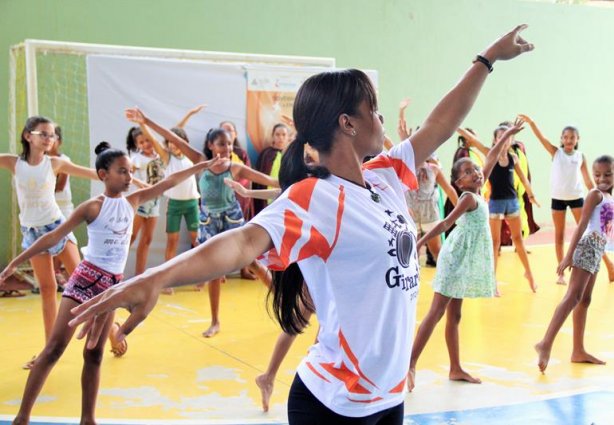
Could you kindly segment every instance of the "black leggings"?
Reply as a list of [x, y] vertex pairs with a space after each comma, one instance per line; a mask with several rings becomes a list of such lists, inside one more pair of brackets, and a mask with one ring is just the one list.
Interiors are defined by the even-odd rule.
[[295, 377], [290, 389], [288, 401], [288, 411], [289, 425], [398, 425], [402, 425], [404, 412], [404, 402], [399, 405], [373, 414], [365, 417], [348, 417], [337, 414], [328, 408], [317, 399], [308, 389], [297, 374]]

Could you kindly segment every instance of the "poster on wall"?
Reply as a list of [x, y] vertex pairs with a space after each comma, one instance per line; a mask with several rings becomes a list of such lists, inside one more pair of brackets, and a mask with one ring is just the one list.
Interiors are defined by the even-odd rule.
[[[290, 129], [290, 134], [294, 132], [292, 116], [292, 110], [297, 91], [305, 80], [312, 75], [332, 69], [326, 68], [304, 68], [256, 67], [247, 67], [246, 122], [246, 131], [248, 143], [248, 152], [252, 165], [256, 163], [259, 153], [271, 146], [272, 132], [275, 125], [279, 123], [286, 124]], [[376, 88], [378, 78], [377, 71], [365, 70]]]
[[[150, 117], [163, 126], [172, 127], [178, 124], [189, 109], [201, 104], [207, 104], [206, 108], [195, 115], [184, 126], [193, 147], [199, 151], [203, 148], [205, 136], [210, 128], [218, 127], [220, 121], [231, 120], [236, 124], [239, 140], [244, 140], [245, 116], [245, 73], [242, 64], [218, 64], [195, 61], [158, 58], [138, 58], [121, 56], [89, 55], [87, 61], [88, 98], [91, 163], [95, 160], [93, 149], [101, 140], [106, 140], [115, 148], [124, 149], [128, 129], [134, 125], [125, 118], [125, 108], [138, 106]], [[165, 261], [166, 234], [164, 226], [167, 202], [164, 198], [161, 203], [159, 222], [155, 229], [149, 252], [148, 266], [155, 266]], [[178, 252], [189, 249], [191, 241], [183, 220]], [[134, 269], [135, 251], [140, 241], [136, 241], [131, 249], [126, 271], [126, 276], [131, 276]], [[104, 188], [100, 182], [92, 182], [92, 196], [101, 193]], [[157, 141], [163, 142], [160, 136]]]
[[296, 93], [303, 82], [310, 76], [322, 71], [324, 69], [291, 69], [275, 67], [248, 67], [247, 72], [246, 119], [246, 130], [248, 141], [248, 153], [253, 164], [255, 164], [259, 153], [271, 145], [273, 127], [277, 124], [283, 123], [293, 131], [292, 110]]

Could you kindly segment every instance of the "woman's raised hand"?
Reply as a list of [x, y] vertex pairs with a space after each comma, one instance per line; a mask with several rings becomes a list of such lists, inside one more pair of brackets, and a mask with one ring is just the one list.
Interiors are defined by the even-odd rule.
[[497, 40], [486, 49], [482, 54], [482, 55], [492, 62], [499, 60], [507, 60], [512, 59], [521, 54], [530, 51], [534, 49], [534, 45], [526, 41], [520, 34], [520, 33], [529, 26], [525, 24], [518, 26]]

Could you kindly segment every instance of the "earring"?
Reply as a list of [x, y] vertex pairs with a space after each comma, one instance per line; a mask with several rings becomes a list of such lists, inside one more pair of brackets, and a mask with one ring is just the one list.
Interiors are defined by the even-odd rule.
[[352, 130], [352, 131], [351, 135], [353, 136], [357, 136], [355, 135], [357, 134], [355, 130]]

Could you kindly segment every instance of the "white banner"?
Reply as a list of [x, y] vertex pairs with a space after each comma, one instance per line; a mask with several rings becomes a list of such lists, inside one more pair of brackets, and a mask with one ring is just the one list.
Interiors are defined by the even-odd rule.
[[[92, 166], [95, 160], [94, 147], [104, 139], [114, 147], [124, 150], [128, 129], [133, 125], [124, 118], [124, 108], [137, 106], [155, 121], [168, 128], [176, 125], [189, 109], [200, 104], [207, 104], [207, 108], [192, 118], [185, 127], [192, 145], [201, 150], [208, 130], [224, 120], [233, 121], [237, 127], [239, 140], [245, 144], [246, 102], [246, 84], [244, 68], [240, 65], [214, 64], [183, 60], [132, 58], [113, 56], [93, 55], [87, 57], [87, 72], [91, 161]], [[150, 251], [148, 267], [163, 263], [166, 243], [165, 224], [166, 201], [162, 201], [162, 212], [159, 218]], [[126, 270], [126, 276], [132, 275], [134, 268], [134, 255], [138, 239], [133, 246]], [[183, 226], [179, 253], [189, 248], [189, 239]], [[103, 187], [101, 183], [92, 183], [92, 195], [103, 193]]]

